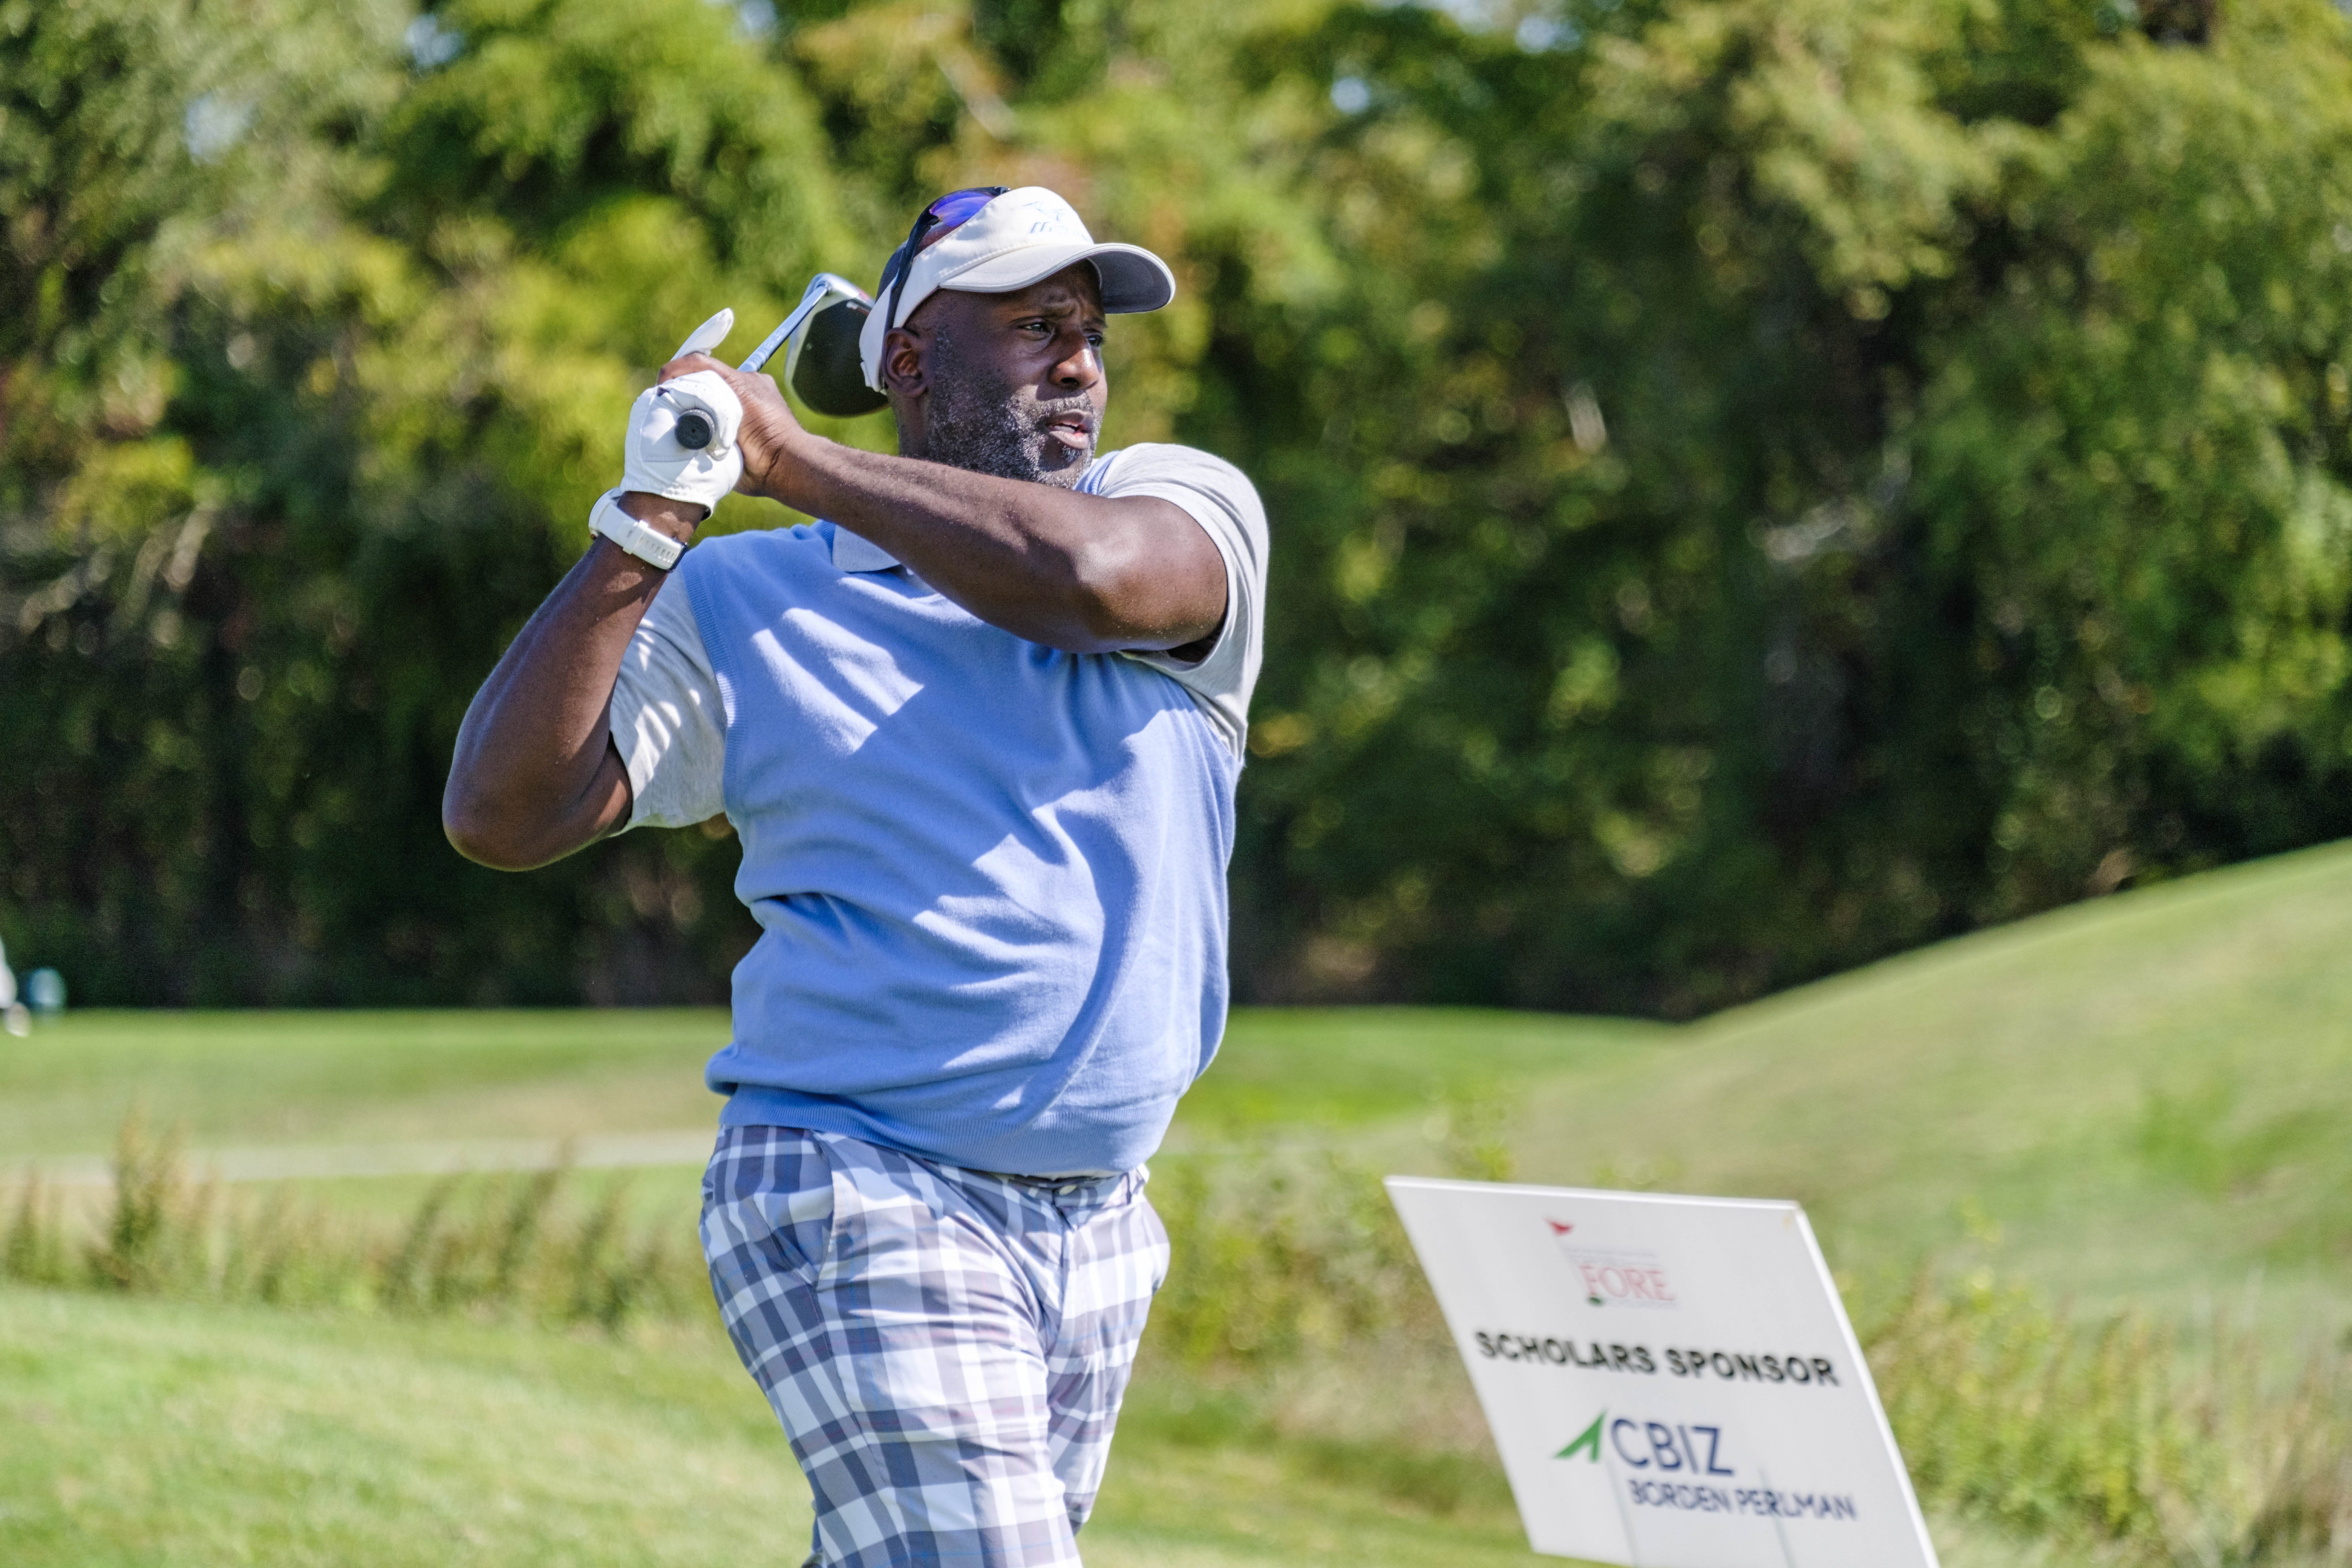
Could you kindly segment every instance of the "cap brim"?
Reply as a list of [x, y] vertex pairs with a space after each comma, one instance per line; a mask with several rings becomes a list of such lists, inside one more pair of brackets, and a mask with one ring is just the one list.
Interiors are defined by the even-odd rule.
[[952, 276], [940, 276], [936, 287], [961, 291], [990, 293], [1011, 292], [1032, 285], [1082, 261], [1091, 262], [1097, 270], [1106, 313], [1132, 313], [1159, 310], [1173, 300], [1176, 287], [1171, 269], [1153, 253], [1130, 244], [1100, 243], [1063, 247], [1025, 247], [977, 261]]

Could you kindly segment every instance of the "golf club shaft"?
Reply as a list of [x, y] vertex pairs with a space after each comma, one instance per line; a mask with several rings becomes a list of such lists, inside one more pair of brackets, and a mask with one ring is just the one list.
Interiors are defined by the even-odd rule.
[[[757, 373], [793, 335], [827, 295], [835, 280], [830, 274], [820, 274], [809, 283], [800, 302], [737, 368], [743, 373]], [[714, 433], [707, 417], [698, 413], [688, 413], [678, 422], [678, 444], [691, 451], [706, 447]]]
[[821, 275], [810, 283], [798, 305], [739, 365], [739, 370], [745, 373], [757, 373], [787, 341], [826, 292], [826, 279]]

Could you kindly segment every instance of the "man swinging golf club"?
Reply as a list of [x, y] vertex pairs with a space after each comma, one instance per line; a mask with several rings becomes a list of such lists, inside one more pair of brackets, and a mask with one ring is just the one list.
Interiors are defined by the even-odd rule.
[[[1226, 1006], [1224, 881], [1249, 694], [1259, 666], [1267, 532], [1252, 485], [1229, 463], [1180, 446], [1093, 450], [1108, 395], [1100, 353], [1106, 314], [1159, 309], [1174, 293], [1167, 266], [1138, 247], [1097, 243], [1061, 197], [1035, 188], [958, 191], [929, 205], [889, 263], [860, 341], [866, 381], [896, 412], [901, 456], [855, 451], [802, 430], [771, 381], [687, 354], [633, 410], [625, 482], [595, 509], [596, 542], [509, 647], [467, 715], [445, 801], [445, 826], [461, 852], [497, 868], [538, 866], [625, 827], [730, 818], [743, 851], [737, 888], [762, 932], [733, 975], [733, 1036], [707, 1070], [727, 1104], [705, 1185], [703, 1239], [722, 1316], [812, 1482], [815, 1564], [1074, 1564], [1167, 1242], [1143, 1195], [1144, 1163], [1220, 1039]], [[683, 546], [730, 486], [828, 521]]]

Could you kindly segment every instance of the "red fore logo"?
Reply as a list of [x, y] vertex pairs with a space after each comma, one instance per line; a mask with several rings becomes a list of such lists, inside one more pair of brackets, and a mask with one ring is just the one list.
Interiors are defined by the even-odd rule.
[[1596, 1247], [1572, 1241], [1573, 1223], [1547, 1219], [1552, 1237], [1574, 1272], [1579, 1292], [1590, 1306], [1671, 1310], [1679, 1305], [1674, 1286], [1659, 1255], [1646, 1250]]

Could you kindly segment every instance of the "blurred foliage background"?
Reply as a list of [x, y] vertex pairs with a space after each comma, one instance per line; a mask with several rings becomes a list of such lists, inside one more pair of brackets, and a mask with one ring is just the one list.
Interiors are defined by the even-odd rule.
[[[1179, 438], [1232, 457], [1260, 483], [1275, 529], [1275, 580], [1235, 868], [1235, 978], [1245, 999], [1391, 998], [1688, 1015], [1988, 921], [2352, 831], [2352, 24], [2326, 0], [1471, 0], [1445, 6], [1153, 0], [0, 0], [0, 933], [19, 963], [58, 964], [81, 1001], [211, 1004], [713, 1000], [749, 939], [724, 830], [631, 834], [523, 878], [468, 867], [441, 841], [436, 805], [457, 723], [498, 651], [583, 544], [585, 510], [617, 466], [620, 412], [686, 330], [724, 302], [757, 334], [820, 266], [869, 279], [922, 199], [962, 183], [1052, 184], [1103, 234], [1152, 245], [1178, 267], [1180, 303], [1114, 331], [1111, 442]], [[773, 509], [733, 501], [723, 526], [764, 526]], [[833, 431], [885, 445], [886, 419]]]

